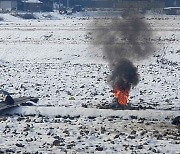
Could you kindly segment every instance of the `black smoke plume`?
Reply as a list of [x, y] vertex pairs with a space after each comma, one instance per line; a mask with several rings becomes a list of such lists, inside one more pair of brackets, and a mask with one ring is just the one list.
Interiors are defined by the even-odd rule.
[[112, 73], [110, 77], [110, 81], [112, 86], [115, 87], [113, 86], [118, 86], [119, 89], [124, 90], [130, 90], [131, 86], [134, 86], [138, 84], [139, 80], [139, 76], [137, 70], [137, 69], [133, 64], [132, 62], [126, 59], [123, 59], [117, 63], [112, 71]]
[[130, 90], [131, 86], [136, 86], [139, 81], [139, 76], [136, 68], [133, 63], [148, 57], [154, 51], [152, 43], [148, 40], [151, 38], [151, 30], [149, 25], [145, 22], [144, 18], [140, 17], [137, 12], [124, 12], [121, 17], [112, 19], [107, 23], [108, 19], [106, 22], [100, 21], [100, 25], [96, 23], [97, 30], [95, 35], [96, 35], [94, 43], [96, 45], [103, 44], [103, 52], [105, 57], [109, 62], [112, 73], [110, 76], [110, 83], [112, 87], [116, 86], [120, 89], [126, 89]]

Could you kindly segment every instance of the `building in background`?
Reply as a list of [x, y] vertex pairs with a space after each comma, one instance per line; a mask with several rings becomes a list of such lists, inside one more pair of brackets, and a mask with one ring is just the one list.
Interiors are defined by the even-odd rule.
[[3, 11], [8, 11], [17, 10], [18, 8], [18, 2], [20, 1], [16, 0], [0, 0], [0, 10]]
[[56, 7], [71, 8], [77, 7], [78, 6], [80, 8], [123, 8], [138, 8], [146, 10], [154, 9], [158, 8], [171, 7], [180, 7], [180, 0], [0, 0], [0, 10], [3, 11], [19, 10], [24, 11], [38, 12], [39, 11], [53, 11], [53, 3], [56, 3]]
[[80, 5], [86, 8], [140, 8], [144, 7], [146, 8], [150, 7], [159, 8], [161, 7], [162, 9], [165, 5], [165, 0], [58, 0], [55, 2], [59, 2], [61, 3], [66, 7], [73, 7], [75, 5]]
[[14, 11], [14, 10], [19, 11], [32, 12], [36, 12], [45, 11], [49, 12], [53, 11], [53, 1], [49, 0], [0, 0], [0, 8], [1, 12]]
[[66, 7], [74, 7], [76, 5], [81, 5], [82, 7], [89, 8], [96, 8], [94, 7], [99, 8], [104, 8], [102, 7], [106, 8], [110, 8], [114, 6], [113, 5], [116, 0], [57, 0], [57, 2], [60, 2], [62, 4]]
[[41, 1], [37, 0], [25, 0], [21, 1], [21, 7], [19, 7], [19, 9], [22, 8], [22, 11], [31, 12], [37, 12], [41, 11], [42, 5], [43, 3]]
[[53, 10], [53, 0], [40, 0], [42, 3], [41, 11], [45, 11], [52, 12]]

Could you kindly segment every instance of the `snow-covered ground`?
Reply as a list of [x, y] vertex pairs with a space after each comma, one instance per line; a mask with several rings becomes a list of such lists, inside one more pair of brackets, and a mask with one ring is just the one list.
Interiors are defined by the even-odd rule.
[[107, 23], [110, 21], [110, 17], [101, 16], [94, 16], [90, 12], [88, 17], [86, 17], [87, 13], [82, 15], [78, 14], [75, 16], [60, 16], [55, 13], [51, 13], [52, 18], [47, 20], [41, 14], [37, 20], [25, 20], [5, 14], [0, 14], [4, 19], [0, 24], [0, 82], [2, 89], [16, 94], [12, 97], [29, 96], [39, 97], [39, 101], [36, 106], [23, 106], [6, 111], [0, 116], [0, 152], [8, 153], [99, 153], [180, 153], [179, 147], [180, 141], [178, 126], [171, 124], [173, 118], [180, 115], [180, 53], [180, 30], [179, 26], [180, 22], [180, 16], [150, 15], [143, 17], [151, 26], [153, 33], [152, 38], [147, 38], [156, 46], [154, 54], [148, 59], [136, 62], [140, 76], [140, 81], [138, 85], [130, 91], [128, 103], [141, 110], [121, 110], [99, 109], [98, 105], [107, 105], [112, 103], [113, 98], [112, 89], [107, 83], [107, 79], [110, 72], [108, 64], [103, 58], [101, 45], [97, 46], [92, 46], [93, 37], [96, 32], [96, 26], [92, 22], [97, 22], [101, 21]]

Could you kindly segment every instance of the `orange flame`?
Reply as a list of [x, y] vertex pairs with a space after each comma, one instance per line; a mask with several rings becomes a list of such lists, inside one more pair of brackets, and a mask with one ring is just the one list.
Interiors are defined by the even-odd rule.
[[114, 98], [115, 96], [118, 100], [118, 103], [121, 105], [125, 106], [127, 104], [127, 100], [129, 95], [129, 90], [125, 89], [127, 90], [119, 90], [117, 86], [115, 86], [114, 93]]

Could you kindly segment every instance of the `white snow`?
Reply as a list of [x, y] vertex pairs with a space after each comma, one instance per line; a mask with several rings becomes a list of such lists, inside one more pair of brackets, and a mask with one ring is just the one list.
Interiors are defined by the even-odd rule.
[[3, 112], [0, 118], [0, 151], [21, 153], [25, 152], [36, 153], [127, 153], [179, 153], [179, 145], [180, 141], [178, 127], [171, 124], [172, 119], [179, 115], [180, 105], [179, 101], [180, 93], [180, 48], [179, 44], [180, 40], [179, 22], [180, 16], [150, 15], [145, 16], [145, 19], [151, 27], [153, 32], [153, 37], [149, 39], [153, 42], [156, 47], [155, 52], [150, 58], [142, 61], [136, 62], [141, 79], [138, 85], [130, 91], [130, 95], [128, 103], [135, 107], [152, 107], [155, 109], [137, 110], [122, 110], [98, 109], [96, 105], [107, 104], [111, 104], [113, 98], [112, 89], [107, 82], [108, 75], [110, 72], [108, 64], [103, 58], [102, 52], [103, 48], [101, 45], [94, 47], [92, 42], [96, 27], [92, 27], [92, 20], [98, 22], [103, 19], [103, 22], [108, 23], [111, 17], [107, 17], [101, 13], [84, 12], [71, 16], [58, 15], [57, 13], [41, 14], [34, 14], [39, 18], [36, 20], [25, 20], [14, 17], [8, 14], [0, 14], [4, 19], [0, 24], [0, 70], [1, 74], [0, 79], [1, 88], [9, 92], [16, 93], [13, 97], [28, 96], [39, 97], [39, 101], [36, 106], [22, 106]]
[[27, 3], [43, 3], [41, 1], [37, 0], [25, 0], [22, 2]]

